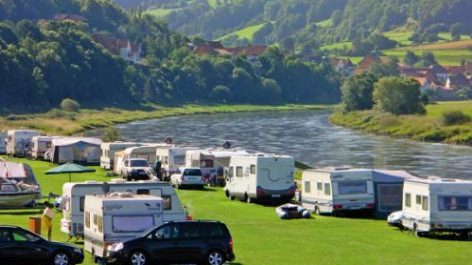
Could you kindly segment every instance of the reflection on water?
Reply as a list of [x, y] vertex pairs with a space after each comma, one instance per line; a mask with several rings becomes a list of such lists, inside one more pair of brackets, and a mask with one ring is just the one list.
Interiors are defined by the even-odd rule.
[[407, 140], [398, 140], [379, 136], [367, 135], [344, 128], [331, 125], [328, 120], [330, 112], [324, 111], [312, 111], [310, 112], [244, 113], [188, 116], [174, 117], [136, 122], [117, 126], [122, 132], [123, 137], [128, 140], [151, 142], [162, 141], [167, 137], [172, 137], [176, 143], [203, 147], [220, 145], [225, 140], [233, 140], [233, 146], [239, 146], [252, 151], [257, 151], [291, 155], [299, 160], [315, 166], [338, 165], [352, 165], [358, 167], [398, 169], [403, 169], [421, 176], [435, 175], [445, 177], [472, 178], [471, 160], [472, 148], [470, 147], [415, 142]]

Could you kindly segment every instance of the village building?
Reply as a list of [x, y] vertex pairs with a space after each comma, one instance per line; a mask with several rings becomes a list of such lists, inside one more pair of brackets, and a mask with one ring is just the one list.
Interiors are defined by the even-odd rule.
[[346, 76], [348, 76], [352, 75], [353, 71], [354, 71], [355, 67], [351, 60], [348, 58], [338, 58], [333, 57], [329, 58], [330, 63], [334, 70], [341, 73]]
[[92, 36], [94, 41], [103, 45], [110, 53], [120, 56], [123, 60], [137, 64], [142, 64], [142, 45], [132, 42], [129, 40], [124, 40], [115, 38], [115, 37], [96, 34]]
[[368, 72], [371, 66], [372, 65], [376, 63], [381, 63], [382, 61], [379, 56], [373, 55], [368, 55], [362, 59], [359, 63], [357, 67], [353, 73], [355, 75], [364, 74], [362, 73]]
[[452, 75], [448, 77], [445, 84], [445, 88], [450, 89], [455, 89], [468, 88], [472, 87], [471, 81], [466, 78], [463, 74], [460, 74], [456, 75]]

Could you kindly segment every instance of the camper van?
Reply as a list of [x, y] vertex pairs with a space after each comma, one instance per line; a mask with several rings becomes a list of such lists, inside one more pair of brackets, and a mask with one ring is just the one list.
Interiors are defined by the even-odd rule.
[[149, 165], [153, 166], [155, 164], [156, 160], [156, 151], [158, 147], [166, 146], [168, 144], [147, 144], [143, 146], [126, 148], [122, 156], [121, 161], [117, 166], [117, 171], [119, 172], [114, 172], [120, 175], [124, 175], [123, 174], [122, 168], [126, 162], [130, 159], [135, 158], [139, 158], [144, 159], [148, 161]]
[[107, 142], [101, 144], [101, 149], [100, 166], [104, 169], [109, 170], [113, 169], [114, 163], [115, 154], [118, 152], [123, 151], [127, 148], [141, 146], [141, 144], [132, 142]]
[[9, 134], [5, 131], [1, 132], [0, 133], [0, 154], [6, 154], [6, 146], [8, 135]]
[[[83, 236], [84, 202], [86, 195], [102, 195], [103, 182], [84, 182], [82, 183], [67, 183], [63, 185], [63, 200], [61, 208], [63, 209], [63, 217], [61, 220], [61, 231], [67, 234], [71, 237], [79, 237]], [[169, 183], [164, 182], [146, 181], [128, 182], [118, 179], [108, 183], [110, 189], [109, 193], [118, 192], [125, 192], [142, 195], [150, 195], [162, 198], [164, 202], [164, 213], [165, 211], [164, 221], [181, 220], [186, 218], [185, 214], [179, 199], [175, 191]]]
[[40, 135], [40, 132], [33, 130], [11, 130], [7, 132], [7, 142], [6, 151], [7, 155], [16, 156], [23, 156], [27, 155], [27, 152], [31, 151], [32, 147], [32, 138], [35, 136]]
[[302, 205], [318, 214], [335, 214], [340, 211], [361, 210], [369, 209], [373, 211], [375, 207], [375, 200], [372, 174], [372, 170], [368, 169], [355, 169], [347, 167], [331, 167], [327, 168], [307, 170], [303, 172], [302, 179]]
[[172, 174], [178, 172], [180, 168], [185, 166], [186, 156], [186, 152], [189, 150], [195, 150], [198, 148], [192, 147], [188, 147], [169, 145], [171, 146], [165, 146], [157, 147], [156, 152], [156, 160], [161, 162], [161, 166], [164, 174], [164, 177], [168, 179]]
[[413, 179], [405, 181], [403, 189], [403, 211], [402, 223], [405, 228], [415, 231], [415, 235], [419, 236], [425, 233], [437, 231], [458, 232], [462, 232], [465, 234], [472, 231], [472, 181], [461, 180], [457, 179], [448, 179], [435, 177], [431, 177], [427, 179]]
[[106, 257], [107, 247], [115, 243], [125, 241], [133, 238], [150, 228], [157, 226], [163, 223], [163, 211], [164, 203], [162, 198], [148, 195], [135, 195], [128, 193], [114, 193], [107, 195], [88, 195], [85, 197], [84, 218], [84, 246], [85, 250], [91, 253], [94, 259]]
[[250, 203], [254, 201], [279, 202], [283, 202], [290, 201], [293, 197], [295, 193], [294, 176], [295, 169], [294, 164], [294, 158], [289, 156], [261, 155], [241, 156], [232, 156], [229, 163], [229, 167], [227, 171], [226, 196], [231, 199], [237, 198], [246, 201]]
[[52, 141], [53, 137], [51, 136], [34, 136], [32, 139], [32, 145], [33, 143], [32, 150], [32, 157], [35, 159], [44, 159], [45, 153], [50, 149], [52, 145]]

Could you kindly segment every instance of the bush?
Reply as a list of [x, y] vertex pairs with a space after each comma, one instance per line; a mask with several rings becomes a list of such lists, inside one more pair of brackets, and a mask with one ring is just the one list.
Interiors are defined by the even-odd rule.
[[15, 115], [7, 115], [9, 116], [5, 117], [5, 120], [10, 121], [17, 121], [26, 120], [26, 117]]
[[53, 109], [48, 112], [47, 112], [46, 116], [51, 119], [66, 119], [75, 120], [75, 118], [73, 114], [59, 109]]
[[442, 114], [442, 123], [447, 126], [450, 125], [457, 125], [467, 123], [471, 121], [471, 117], [459, 110], [450, 110], [448, 111], [444, 111]]
[[115, 127], [111, 126], [107, 128], [105, 132], [102, 140], [105, 142], [111, 142], [118, 141], [122, 140], [121, 135], [121, 134]]
[[74, 112], [78, 112], [80, 108], [80, 104], [76, 101], [69, 98], [65, 98], [67, 99], [63, 99], [60, 105], [60, 108], [65, 111]]

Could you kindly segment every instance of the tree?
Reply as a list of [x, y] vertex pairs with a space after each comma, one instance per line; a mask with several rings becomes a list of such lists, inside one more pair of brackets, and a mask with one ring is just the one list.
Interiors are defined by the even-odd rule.
[[453, 41], [457, 41], [461, 39], [462, 25], [461, 23], [453, 23], [455, 24], [451, 25], [450, 30], [451, 38]]
[[371, 74], [367, 73], [365, 74], [352, 76], [348, 79], [346, 81], [341, 88], [342, 94], [342, 106], [344, 112], [372, 109], [374, 103], [373, 98], [374, 83], [378, 80]]
[[64, 99], [63, 99], [60, 105], [61, 109], [65, 111], [74, 112], [78, 112], [80, 108], [80, 104], [76, 101], [72, 99], [68, 98]]
[[116, 127], [111, 126], [107, 128], [102, 138], [102, 139], [104, 142], [108, 142], [121, 141], [122, 139], [120, 131], [115, 128]]
[[404, 63], [409, 65], [412, 66], [418, 62], [419, 60], [418, 56], [413, 52], [411, 51], [407, 51], [405, 56], [403, 60]]
[[382, 77], [393, 76], [399, 76], [398, 59], [395, 57], [390, 57], [386, 63], [375, 63], [370, 66], [369, 71], [371, 73], [378, 78]]
[[391, 113], [395, 115], [414, 114], [423, 114], [426, 112], [422, 102], [421, 96], [420, 85], [417, 81], [411, 78], [387, 77], [379, 80], [374, 86], [374, 92], [373, 94], [375, 103], [377, 108], [382, 111]]
[[228, 87], [221, 85], [217, 85], [219, 86], [215, 86], [212, 90], [212, 96], [214, 99], [224, 101], [228, 101], [230, 97], [231, 93], [231, 91]]

